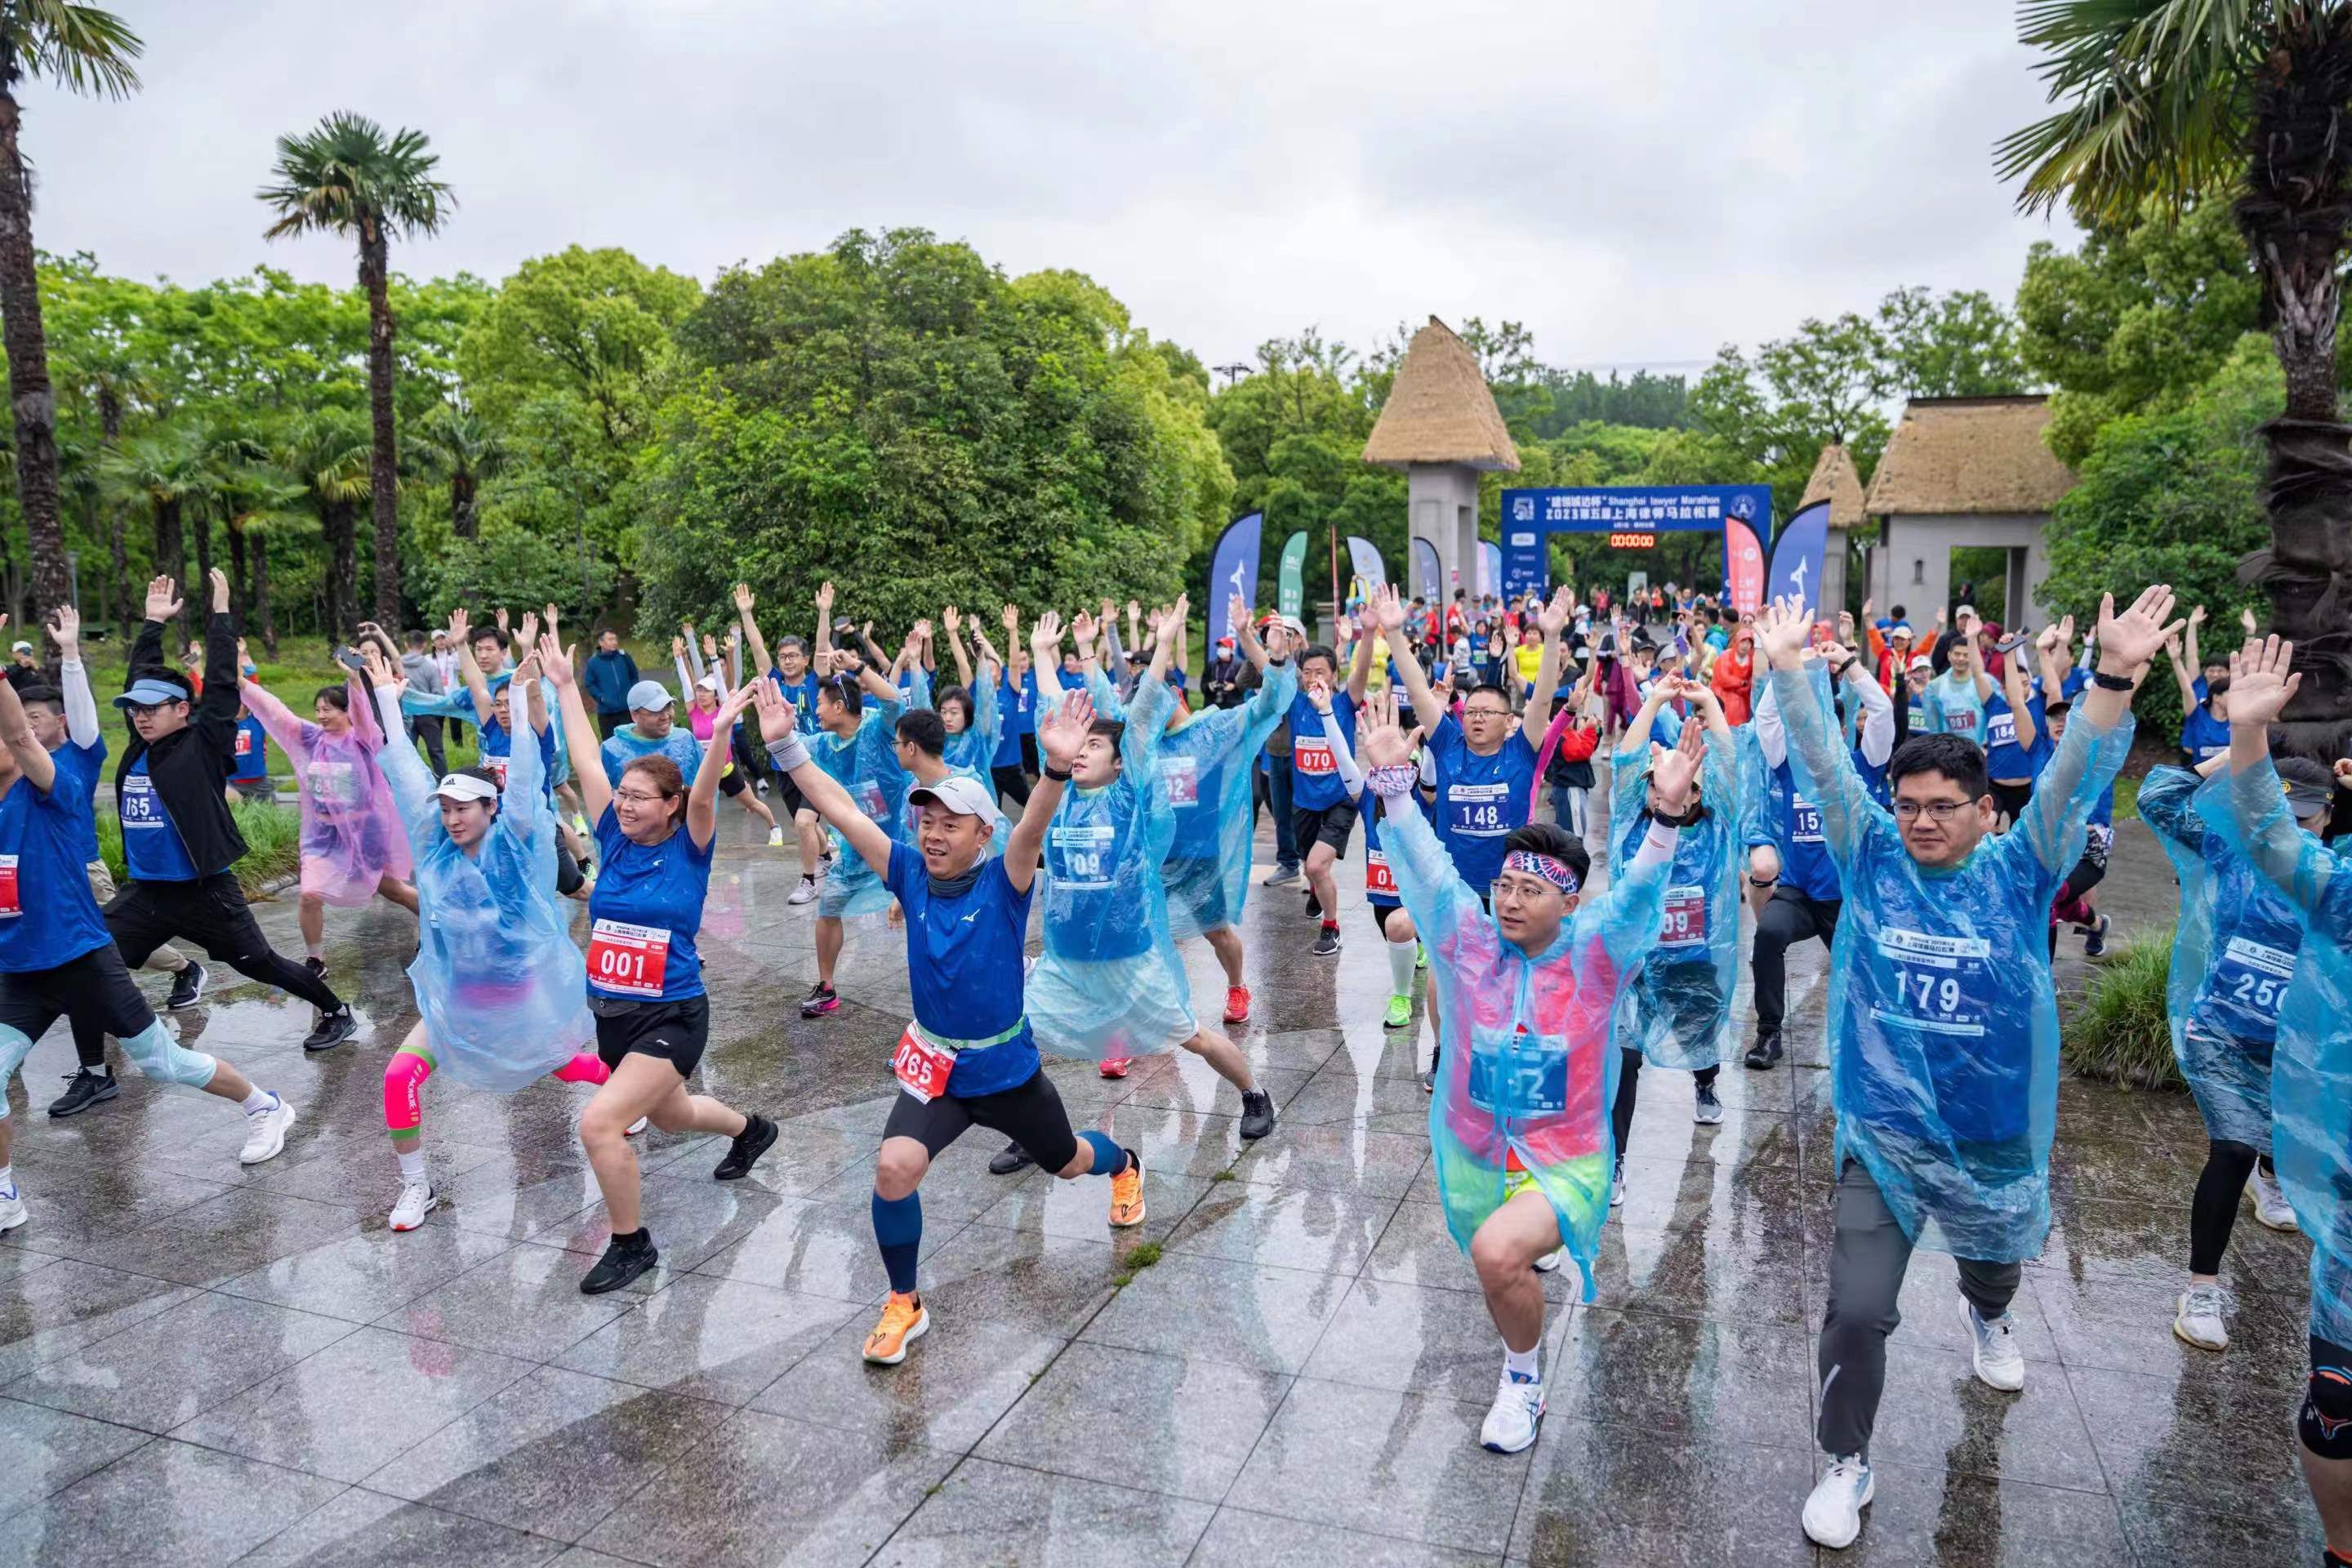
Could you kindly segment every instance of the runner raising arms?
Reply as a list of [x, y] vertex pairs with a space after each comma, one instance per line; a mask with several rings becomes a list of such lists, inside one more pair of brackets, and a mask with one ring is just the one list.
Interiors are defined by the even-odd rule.
[[[808, 644], [798, 636], [787, 634], [780, 637], [773, 661], [754, 616], [755, 598], [747, 584], [737, 583], [732, 595], [742, 631], [752, 658], [755, 677], [770, 679], [793, 706], [799, 728], [805, 733], [815, 730], [818, 679], [812, 668]], [[801, 797], [796, 785], [787, 778], [779, 781], [778, 799], [793, 824], [800, 855], [801, 879], [786, 901], [796, 908], [817, 898], [816, 880], [831, 859], [831, 852], [816, 814]], [[821, 587], [815, 600], [820, 624], [830, 612], [833, 585], [828, 582]]]
[[933, 1159], [974, 1123], [1015, 1139], [1063, 1180], [1095, 1173], [1111, 1177], [1110, 1225], [1129, 1228], [1145, 1219], [1141, 1163], [1103, 1131], [1076, 1132], [1042, 1066], [1024, 1006], [1023, 952], [1032, 891], [1047, 831], [1092, 724], [1091, 706], [1081, 693], [1039, 720], [1037, 733], [1044, 772], [1002, 857], [987, 853], [996, 809], [985, 788], [961, 775], [912, 792], [921, 813], [919, 850], [897, 842], [811, 755], [797, 734], [790, 704], [771, 687], [755, 688], [761, 727], [778, 768], [794, 776], [807, 800], [906, 909], [905, 939], [914, 1016], [891, 1060], [900, 1088], [879, 1149], [871, 1213], [891, 1292], [862, 1352], [868, 1362], [896, 1365], [930, 1325], [917, 1272], [922, 1225], [919, 1187]]

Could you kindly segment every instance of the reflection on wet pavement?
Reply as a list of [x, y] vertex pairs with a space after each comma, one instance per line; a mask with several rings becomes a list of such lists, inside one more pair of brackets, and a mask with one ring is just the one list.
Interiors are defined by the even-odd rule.
[[[127, 1076], [119, 1100], [63, 1122], [39, 1110], [73, 1060], [62, 1026], [38, 1045], [10, 1096], [31, 1223], [0, 1239], [0, 1563], [589, 1564], [1230, 1563], [1649, 1564], [1812, 1563], [1797, 1512], [1814, 1479], [1812, 1347], [1826, 1289], [1832, 1152], [1819, 947], [1791, 952], [1790, 1060], [1767, 1075], [1727, 1068], [1721, 1126], [1694, 1126], [1685, 1079], [1648, 1070], [1626, 1157], [1629, 1197], [1603, 1236], [1593, 1303], [1564, 1275], [1547, 1279], [1549, 1414], [1536, 1449], [1505, 1459], [1475, 1444], [1500, 1356], [1481, 1298], [1436, 1209], [1412, 1043], [1379, 1026], [1386, 961], [1360, 900], [1348, 896], [1339, 960], [1314, 959], [1297, 889], [1260, 890], [1244, 922], [1258, 1016], [1234, 1033], [1286, 1119], [1265, 1144], [1241, 1144], [1238, 1096], [1192, 1057], [1146, 1061], [1118, 1083], [1070, 1063], [1049, 1068], [1075, 1117], [1143, 1152], [1150, 1218], [1138, 1232], [1108, 1231], [1099, 1188], [986, 1173], [995, 1140], [975, 1132], [925, 1182], [922, 1283], [937, 1325], [899, 1369], [867, 1368], [856, 1350], [886, 1288], [866, 1208], [907, 987], [897, 941], [877, 924], [852, 931], [835, 1017], [803, 1022], [794, 1003], [814, 977], [811, 910], [785, 906], [798, 867], [729, 816], [701, 947], [714, 974], [709, 1090], [780, 1120], [782, 1137], [751, 1182], [713, 1184], [711, 1141], [650, 1134], [637, 1146], [661, 1265], [630, 1291], [592, 1300], [575, 1289], [609, 1228], [572, 1129], [586, 1090], [544, 1082], [508, 1099], [432, 1084], [425, 1142], [446, 1205], [413, 1235], [384, 1229], [398, 1179], [381, 1130], [381, 1068], [415, 1014], [402, 977], [406, 918], [379, 907], [331, 920], [329, 963], [367, 1020], [356, 1047], [306, 1058], [303, 1009], [240, 984], [173, 1022], [301, 1107], [284, 1155], [247, 1171], [226, 1108]], [[2062, 1096], [2051, 1242], [2015, 1305], [2029, 1387], [2011, 1398], [1976, 1384], [1951, 1310], [1951, 1263], [1921, 1254], [1906, 1283], [1874, 1445], [1880, 1481], [1862, 1539], [1838, 1563], [2294, 1563], [2319, 1555], [2291, 1428], [2305, 1363], [2305, 1245], [2242, 1219], [2221, 1276], [2235, 1302], [2226, 1355], [2188, 1350], [2168, 1332], [2204, 1135], [2187, 1100], [2068, 1082]], [[2168, 919], [2172, 889], [2151, 840], [2127, 823], [2102, 897], [2123, 928]], [[1188, 960], [1205, 1006], [1223, 983], [1198, 944]], [[283, 946], [295, 940], [292, 907], [263, 906], [263, 924]]]

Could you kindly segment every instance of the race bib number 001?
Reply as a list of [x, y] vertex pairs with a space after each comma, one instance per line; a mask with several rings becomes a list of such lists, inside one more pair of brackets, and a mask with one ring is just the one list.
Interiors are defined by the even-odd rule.
[[671, 937], [669, 930], [601, 919], [594, 922], [587, 961], [588, 978], [599, 988], [621, 994], [654, 999], [662, 996]]
[[1880, 957], [1888, 962], [1887, 976], [1895, 982], [1895, 997], [1873, 1004], [1873, 1016], [1886, 1023], [1938, 1035], [1970, 1037], [1985, 1037], [1992, 1003], [1994, 981], [1990, 969], [1990, 943], [1982, 938], [1927, 933], [1890, 927], [1880, 930], [1876, 943]]
[[1670, 887], [1665, 893], [1664, 923], [1660, 942], [1662, 946], [1702, 945], [1706, 942], [1707, 927], [1706, 889], [1699, 886]]
[[905, 1030], [892, 1055], [891, 1069], [905, 1091], [924, 1104], [945, 1091], [955, 1063], [955, 1050], [929, 1041], [911, 1022]]

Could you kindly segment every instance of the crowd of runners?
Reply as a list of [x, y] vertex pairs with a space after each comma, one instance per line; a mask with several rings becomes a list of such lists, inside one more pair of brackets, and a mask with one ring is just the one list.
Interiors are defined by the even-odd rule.
[[[145, 1074], [236, 1103], [250, 1164], [279, 1154], [299, 1105], [218, 1058], [181, 1047], [131, 972], [168, 973], [167, 1012], [200, 1005], [215, 963], [310, 1004], [310, 1051], [347, 1047], [360, 1026], [326, 975], [325, 912], [384, 900], [415, 915], [415, 1022], [385, 1062], [384, 1123], [402, 1181], [389, 1228], [413, 1231], [437, 1207], [421, 1136], [430, 1078], [509, 1093], [541, 1077], [593, 1086], [578, 1124], [613, 1229], [580, 1289], [618, 1290], [657, 1261], [630, 1137], [647, 1126], [725, 1139], [714, 1180], [743, 1179], [777, 1141], [773, 1119], [692, 1090], [711, 1020], [698, 942], [724, 797], [799, 868], [789, 905], [812, 912], [817, 971], [798, 1013], [823, 1028], [847, 941], [903, 945], [913, 1012], [886, 1065], [898, 1088], [876, 1163], [871, 1221], [890, 1288], [863, 1355], [897, 1365], [930, 1326], [918, 1273], [929, 1165], [974, 1124], [1003, 1139], [990, 1169], [1106, 1178], [1108, 1226], [1145, 1221], [1143, 1161], [1106, 1130], [1076, 1128], [1041, 1058], [1079, 1058], [1116, 1079], [1139, 1057], [1189, 1049], [1230, 1085], [1243, 1140], [1274, 1136], [1277, 1112], [1229, 1031], [1255, 1021], [1241, 918], [1254, 886], [1304, 899], [1315, 955], [1341, 952], [1342, 870], [1356, 864], [1390, 976], [1377, 1026], [1416, 1042], [1441, 1203], [1502, 1339], [1502, 1371], [1479, 1441], [1503, 1454], [1533, 1445], [1545, 1411], [1543, 1274], [1574, 1261], [1589, 1299], [1644, 1068], [1687, 1074], [1694, 1121], [1720, 1122], [1719, 1073], [1782, 1069], [1790, 945], [1823, 942], [1838, 1171], [1815, 1435], [1828, 1460], [1801, 1524], [1824, 1547], [1851, 1544], [1876, 1483], [1868, 1454], [1902, 1283], [1917, 1247], [1956, 1259], [1950, 1326], [1985, 1385], [2014, 1393], [2027, 1378], [2009, 1306], [2049, 1229], [2060, 1021], [2050, 962], [2063, 935], [2101, 952], [2110, 926], [2096, 907], [2139, 686], [2168, 659], [2188, 710], [2179, 765], [2151, 770], [2136, 802], [2180, 883], [2168, 1010], [2176, 1053], [2210, 1133], [2172, 1328], [2189, 1346], [2224, 1354], [2231, 1313], [2218, 1271], [2244, 1192], [2262, 1224], [2314, 1238], [2310, 1371], [2297, 1430], [2335, 1563], [2352, 1561], [2352, 880], [2323, 834], [2352, 763], [2271, 757], [2271, 731], [2297, 681], [2276, 638], [2214, 657], [2163, 585], [2027, 637], [1959, 610], [1916, 633], [1901, 611], [1819, 618], [1793, 602], [1746, 615], [1686, 593], [1428, 604], [1376, 587], [1339, 616], [1333, 642], [1233, 598], [1192, 690], [1190, 605], [1113, 604], [993, 623], [944, 606], [888, 650], [819, 591], [803, 626], [769, 619], [740, 586], [724, 637], [682, 626], [669, 647], [677, 689], [644, 674], [608, 628], [584, 656], [545, 609], [395, 637], [369, 625], [304, 717], [255, 680], [215, 572], [199, 644], [170, 657], [180, 586], [154, 581], [121, 694], [130, 736], [111, 771], [72, 611], [48, 619], [58, 685], [21, 655], [0, 690], [0, 1075], [65, 1017], [80, 1066], [51, 1116], [84, 1114], [117, 1096], [106, 1040]], [[299, 787], [302, 960], [274, 952], [239, 890], [236, 797], [267, 790], [272, 742]], [[0, 1100], [0, 1231], [31, 1218]], [[1197, 937], [1223, 973], [1214, 1019], [1197, 1009], [1181, 948]], [[126, 879], [115, 888], [95, 836], [97, 798], [120, 819]], [[451, 725], [476, 731], [475, 765], [446, 767]], [[1742, 961], [1752, 974], [1753, 1032], [1732, 1005]], [[1275, 865], [1255, 861], [1267, 816]]]

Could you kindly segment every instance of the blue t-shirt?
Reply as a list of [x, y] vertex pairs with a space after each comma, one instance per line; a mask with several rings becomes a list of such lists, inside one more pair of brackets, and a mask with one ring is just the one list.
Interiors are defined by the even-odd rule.
[[1525, 733], [1507, 736], [1496, 754], [1481, 758], [1471, 751], [1459, 721], [1450, 712], [1440, 722], [1429, 742], [1435, 764], [1437, 790], [1435, 822], [1437, 835], [1461, 877], [1474, 891], [1485, 891], [1500, 876], [1507, 835], [1528, 819], [1537, 762]]
[[610, 784], [617, 785], [628, 764], [643, 757], [657, 754], [666, 755], [677, 766], [686, 784], [690, 786], [699, 768], [704, 752], [688, 723], [677, 721], [667, 733], [657, 741], [641, 734], [633, 724], [624, 726], [602, 743], [600, 756]]
[[894, 843], [886, 880], [905, 912], [908, 969], [915, 1020], [926, 1035], [941, 1041], [995, 1040], [995, 1044], [959, 1050], [947, 1091], [961, 1099], [1015, 1089], [1038, 1073], [1041, 1061], [1023, 1005], [1024, 947], [1033, 888], [1017, 893], [1007, 879], [1001, 856], [985, 859], [971, 887], [951, 897], [936, 894], [919, 851]]
[[2029, 697], [2028, 712], [2034, 727], [2034, 740], [2031, 749], [2018, 745], [2016, 717], [2004, 693], [1998, 690], [1986, 700], [1984, 707], [1988, 776], [2004, 780], [2033, 779], [2048, 756], [2055, 752], [2049, 741], [2044, 700], [2039, 695]]
[[[650, 978], [649, 964], [637, 963], [657, 945], [664, 951], [659, 1000], [671, 1001], [704, 994], [695, 940], [702, 917], [715, 844], [698, 847], [684, 825], [657, 845], [646, 846], [630, 840], [619, 826], [614, 809], [608, 805], [596, 826], [600, 868], [590, 902], [592, 927], [588, 983], [592, 994], [652, 1001], [645, 990], [600, 979], [600, 968], [608, 976]], [[613, 967], [599, 965], [599, 948], [609, 948], [620, 957]], [[632, 929], [607, 933], [599, 929], [608, 922]]]
[[132, 879], [148, 881], [193, 881], [200, 877], [181, 835], [167, 815], [150, 779], [146, 756], [143, 752], [122, 781], [120, 815], [127, 868]]
[[[1326, 811], [1347, 800], [1347, 789], [1339, 775], [1335, 756], [1325, 735], [1323, 718], [1303, 691], [1294, 698], [1286, 718], [1292, 741], [1292, 803], [1299, 810]], [[1332, 710], [1352, 755], [1357, 743], [1356, 704], [1344, 688], [1331, 694]]]
[[[478, 725], [478, 763], [498, 780], [503, 793], [507, 771], [506, 760], [511, 756], [512, 736], [502, 722], [493, 717]], [[551, 721], [547, 732], [536, 732], [541, 757], [541, 778], [542, 799], [552, 800], [555, 746], [554, 727]]]
[[86, 807], [79, 816], [76, 851], [85, 867], [101, 858], [95, 831], [93, 808], [89, 807], [109, 751], [102, 738], [87, 748], [70, 742], [51, 754], [58, 771], [56, 790], [73, 794]]
[[249, 715], [237, 722], [234, 754], [235, 763], [229, 783], [239, 787], [258, 787], [268, 783], [267, 733], [259, 720]]
[[2215, 756], [2226, 753], [2230, 747], [2230, 727], [2227, 722], [2214, 718], [2208, 708], [2201, 705], [2190, 710], [2183, 722], [2181, 746], [2192, 763], [2200, 763]]
[[1819, 806], [1798, 791], [1792, 764], [1785, 759], [1772, 772], [1771, 801], [1776, 837], [1783, 863], [1780, 882], [1817, 902], [1839, 901], [1844, 895], [1834, 862], [1827, 850]]
[[36, 789], [29, 779], [18, 777], [0, 797], [0, 973], [23, 973], [50, 970], [111, 943], [113, 939], [89, 890], [80, 843], [94, 835], [91, 794], [85, 781], [60, 767], [48, 795]]
[[1376, 908], [1401, 908], [1401, 900], [1381, 837], [1381, 819], [1385, 810], [1385, 802], [1367, 786], [1359, 797], [1360, 819], [1364, 826], [1366, 841], [1366, 902]]
[[1017, 686], [1007, 678], [1000, 679], [997, 700], [1000, 721], [1000, 740], [991, 765], [994, 766], [1018, 766], [1023, 761], [1021, 737], [1034, 732], [1036, 688], [1034, 671], [1025, 675]]
[[803, 676], [796, 681], [787, 680], [777, 668], [772, 667], [769, 672], [770, 678], [794, 708], [797, 731], [803, 734], [813, 733], [817, 727], [816, 705], [817, 681], [812, 671], [804, 669]]

